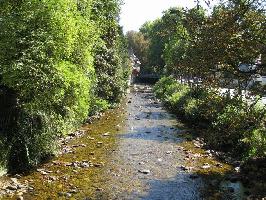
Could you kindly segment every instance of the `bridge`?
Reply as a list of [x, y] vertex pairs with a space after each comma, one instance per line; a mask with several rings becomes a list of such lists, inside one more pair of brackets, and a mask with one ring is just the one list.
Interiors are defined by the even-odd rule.
[[157, 82], [161, 77], [160, 75], [156, 74], [139, 74], [141, 75], [137, 76], [135, 82], [138, 83], [146, 83], [153, 84]]

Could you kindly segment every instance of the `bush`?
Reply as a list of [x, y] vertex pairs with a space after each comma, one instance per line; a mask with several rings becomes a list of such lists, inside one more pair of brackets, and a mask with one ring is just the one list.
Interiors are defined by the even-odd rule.
[[187, 86], [179, 83], [172, 78], [163, 78], [155, 85], [154, 89], [156, 96], [162, 100], [167, 107], [181, 119], [189, 123], [205, 129], [206, 134], [203, 135], [210, 146], [216, 149], [223, 150], [244, 158], [248, 157], [265, 156], [266, 141], [265, 130], [265, 109], [261, 106], [256, 104], [252, 105], [243, 102], [240, 97], [236, 96], [231, 98], [227, 95], [222, 95], [217, 91], [210, 89], [195, 87], [197, 88], [190, 88]]
[[264, 125], [264, 128], [261, 128], [253, 130], [250, 135], [246, 137], [243, 141], [244, 142], [248, 144], [249, 148], [249, 157], [266, 157], [266, 129]]
[[[108, 0], [102, 1], [98, 0], [84, 1], [60, 0], [44, 0], [40, 1], [34, 0], [14, 1], [2, 0], [0, 4], [0, 103], [1, 111], [6, 110], [0, 116], [1, 121], [5, 123], [0, 124], [0, 143], [1, 161], [3, 165], [7, 164], [10, 170], [15, 172], [35, 166], [45, 157], [50, 154], [54, 154], [56, 150], [56, 139], [78, 127], [90, 114], [107, 109], [110, 102], [119, 101], [125, 89], [129, 71], [128, 58], [125, 42], [118, 20], [120, 1], [116, 0]], [[11, 105], [5, 103], [11, 101]]]
[[154, 89], [155, 94], [157, 98], [161, 99], [168, 100], [169, 97], [173, 95], [173, 93], [178, 92], [184, 87], [184, 86], [180, 84], [172, 77], [163, 77], [155, 84]]
[[0, 15], [1, 20], [0, 25], [1, 30], [0, 35], [0, 85], [14, 91], [17, 100], [13, 106], [17, 110], [11, 115], [16, 119], [12, 124], [12, 128], [6, 126], [1, 132], [3, 148], [7, 149], [6, 158], [10, 170], [14, 171], [27, 169], [38, 164], [46, 155], [55, 153], [56, 145], [56, 138], [69, 132], [75, 128], [87, 117], [90, 106], [90, 98], [91, 83], [94, 78], [92, 45], [97, 38], [93, 24], [84, 14], [90, 10], [77, 9], [77, 3], [70, 0], [60, 0], [38, 1], [24, 0], [26, 1], [2, 1]]
[[92, 106], [92, 107], [90, 111], [90, 114], [91, 116], [96, 114], [100, 112], [102, 112], [110, 108], [110, 103], [109, 105], [108, 101], [102, 99], [97, 98], [93, 99]]

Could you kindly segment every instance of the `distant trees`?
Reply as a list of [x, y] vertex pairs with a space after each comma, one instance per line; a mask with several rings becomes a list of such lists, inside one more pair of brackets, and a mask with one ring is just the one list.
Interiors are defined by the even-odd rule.
[[178, 77], [201, 77], [207, 83], [217, 84], [220, 78], [214, 77], [218, 74], [230, 74], [231, 77], [240, 80], [240, 84], [244, 83], [249, 76], [244, 74], [239, 71], [239, 63], [254, 63], [254, 61], [260, 54], [264, 55], [265, 43], [265, 24], [266, 20], [265, 15], [265, 3], [258, 0], [248, 1], [237, 0], [231, 1], [223, 2], [215, 6], [211, 13], [208, 13], [199, 5], [192, 9], [176, 8], [172, 8], [164, 12], [162, 17], [152, 22], [147, 22], [141, 27], [140, 31], [149, 42], [148, 59], [147, 65], [152, 66], [157, 68], [159, 73], [173, 74]]
[[145, 37], [143, 33], [134, 31], [128, 31], [126, 35], [128, 42], [129, 49], [133, 51], [136, 56], [137, 56], [141, 63], [142, 67], [143, 67], [147, 66], [148, 62], [148, 56], [149, 44], [149, 40], [145, 39]]
[[[201, 29], [200, 39], [198, 43], [198, 48], [202, 49], [204, 54], [202, 56], [202, 63], [207, 69], [211, 69], [215, 66], [217, 66], [216, 70], [221, 71], [219, 72], [230, 74], [239, 80], [244, 80], [243, 73], [240, 72], [238, 67], [240, 63], [254, 63], [254, 60], [262, 53], [262, 49], [265, 44], [265, 34], [263, 34], [263, 30], [265, 30], [265, 22], [266, 18], [265, 13], [260, 11], [259, 7], [256, 6], [255, 1], [251, 2], [245, 1], [230, 1], [228, 4], [215, 6], [212, 15], [207, 19]], [[208, 54], [208, 56], [203, 56]]]
[[[265, 1], [255, 0], [229, 0], [218, 4], [208, 13], [199, 5], [191, 9], [181, 9], [173, 15], [169, 15], [173, 9], [166, 11], [163, 17], [153, 22], [158, 27], [163, 27], [161, 32], [162, 38], [160, 45], [160, 51], [165, 64], [162, 71], [166, 76], [157, 83], [154, 88], [156, 96], [162, 100], [166, 106], [182, 120], [199, 128], [204, 128], [202, 136], [209, 147], [227, 152], [237, 157], [242, 157], [243, 161], [249, 159], [266, 158], [266, 131], [265, 127], [266, 113], [266, 106], [260, 102], [258, 96], [265, 95], [265, 87], [248, 88], [253, 95], [245, 94], [246, 99], [243, 98], [243, 89], [247, 89], [247, 82], [252, 74], [261, 71], [249, 72], [243, 72], [239, 70], [239, 64], [244, 63], [253, 65], [261, 53], [263, 67], [265, 67], [266, 27], [266, 6]], [[233, 94], [228, 90], [224, 92], [221, 87], [235, 89]], [[147, 40], [155, 36], [146, 34]], [[170, 19], [175, 18], [168, 23], [166, 19]], [[179, 83], [185, 80], [186, 84]], [[156, 64], [161, 65], [161, 61]], [[160, 35], [157, 31], [156, 36]]]
[[[105, 101], [104, 105], [118, 100], [125, 88], [128, 68], [127, 63], [126, 45], [120, 28], [118, 24], [118, 17], [120, 2], [115, 0], [111, 1], [85, 0], [76, 1], [68, 0], [37, 0], [14, 1], [2, 0], [0, 4], [0, 100], [1, 113], [0, 138], [1, 163], [8, 166], [11, 171], [24, 170], [36, 165], [47, 155], [55, 153], [56, 147], [56, 139], [74, 129], [87, 118], [88, 114], [92, 112], [97, 101]], [[4, 109], [4, 105], [12, 99], [12, 104], [8, 109]]]

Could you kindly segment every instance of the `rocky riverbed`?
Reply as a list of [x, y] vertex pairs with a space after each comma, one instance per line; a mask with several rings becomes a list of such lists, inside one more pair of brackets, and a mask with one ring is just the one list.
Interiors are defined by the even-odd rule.
[[138, 85], [134, 87], [126, 100], [119, 108], [109, 111], [91, 124], [86, 125], [76, 132], [61, 140], [61, 151], [57, 157], [28, 174], [2, 177], [0, 184], [1, 188], [0, 193], [2, 199], [41, 199], [46, 200], [51, 199], [100, 199], [128, 199], [165, 200], [171, 199], [182, 200], [213, 199], [252, 199], [249, 189], [244, 188], [240, 181], [239, 164], [232, 165], [219, 161], [216, 157], [222, 157], [221, 153], [203, 148], [204, 142], [199, 138], [193, 138], [189, 129], [180, 124], [174, 116], [165, 111], [160, 103], [154, 97], [149, 86]]

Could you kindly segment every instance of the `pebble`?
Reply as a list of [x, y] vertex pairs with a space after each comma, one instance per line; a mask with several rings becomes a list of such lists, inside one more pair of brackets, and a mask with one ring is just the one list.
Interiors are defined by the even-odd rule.
[[240, 167], [235, 167], [234, 171], [235, 170], [238, 174], [240, 171]]
[[65, 193], [65, 197], [68, 198], [69, 198], [73, 195], [70, 193]]
[[96, 191], [100, 192], [98, 191], [103, 191], [103, 189], [101, 188], [96, 188]]
[[78, 190], [77, 189], [73, 189], [68, 192], [72, 194], [77, 194], [78, 192]]
[[106, 137], [111, 135], [110, 134], [109, 132], [108, 132], [106, 133], [105, 133], [102, 135]]
[[141, 169], [143, 170], [139, 170], [137, 171], [143, 174], [150, 174], [152, 172], [150, 170], [146, 169]]
[[13, 185], [10, 185], [5, 188], [8, 190], [17, 190], [18, 189], [17, 186]]
[[83, 168], [89, 168], [91, 166], [89, 165], [91, 164], [87, 163], [84, 162], [80, 164], [80, 167]]
[[100, 163], [96, 163], [92, 166], [97, 167], [101, 167], [104, 166]]
[[181, 168], [181, 170], [185, 171], [189, 171], [190, 169], [190, 168], [183, 165], [179, 167]]
[[222, 168], [224, 166], [220, 163], [218, 163], [217, 162], [216, 167], [218, 167]]
[[12, 178], [10, 179], [13, 183], [18, 184], [18, 182], [17, 178]]
[[54, 181], [58, 180], [57, 179], [55, 176], [51, 176], [50, 175], [49, 180]]
[[58, 196], [60, 197], [64, 196], [64, 193], [62, 192], [58, 192]]
[[209, 169], [211, 166], [207, 163], [206, 163], [200, 168], [205, 169]]
[[24, 199], [23, 196], [17, 196], [16, 199], [19, 200], [23, 200]]

